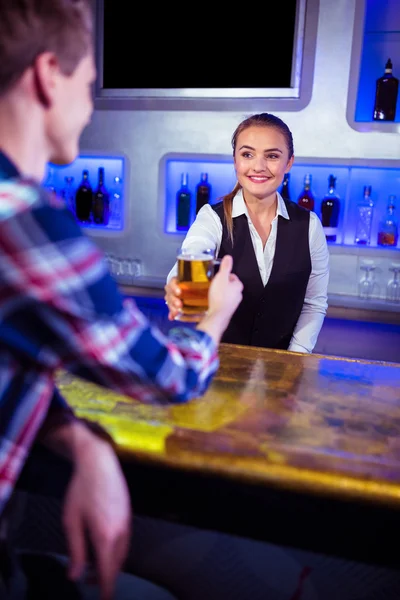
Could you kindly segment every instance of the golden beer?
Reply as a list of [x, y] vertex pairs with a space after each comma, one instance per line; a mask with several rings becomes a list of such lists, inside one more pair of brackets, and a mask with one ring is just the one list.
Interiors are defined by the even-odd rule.
[[178, 319], [184, 321], [198, 321], [204, 316], [208, 308], [208, 293], [211, 280], [214, 274], [214, 267], [215, 261], [212, 255], [205, 253], [198, 253], [196, 254], [182, 254], [178, 255], [178, 276], [179, 286], [181, 290], [182, 312]]

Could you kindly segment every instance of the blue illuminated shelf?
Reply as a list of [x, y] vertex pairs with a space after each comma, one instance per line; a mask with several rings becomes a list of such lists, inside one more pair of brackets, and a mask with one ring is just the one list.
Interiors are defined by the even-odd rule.
[[[399, 244], [394, 248], [383, 248], [377, 245], [378, 224], [385, 214], [389, 195], [397, 195], [397, 218], [400, 218], [400, 160], [334, 159], [302, 157], [297, 157], [290, 173], [290, 182], [291, 200], [296, 201], [303, 188], [304, 178], [307, 173], [312, 174], [312, 190], [316, 200], [315, 211], [319, 216], [321, 201], [328, 189], [328, 177], [332, 174], [337, 178], [336, 189], [341, 201], [341, 208], [339, 218], [339, 235], [336, 243], [329, 243], [330, 248], [341, 247], [354, 247], [354, 251], [365, 256], [372, 250], [387, 253], [400, 252]], [[160, 223], [163, 233], [174, 235], [180, 240], [187, 234], [176, 230], [176, 194], [180, 186], [181, 173], [185, 172], [189, 174], [189, 188], [192, 194], [191, 224], [195, 217], [195, 188], [202, 172], [207, 172], [213, 191], [210, 204], [214, 204], [219, 198], [233, 189], [236, 179], [231, 155], [181, 154], [174, 153], [165, 155], [160, 162], [159, 181], [159, 205]], [[370, 245], [365, 247], [354, 244], [357, 215], [356, 209], [358, 201], [363, 197], [363, 190], [366, 185], [372, 186], [372, 198], [374, 202], [374, 213]]]
[[176, 195], [180, 185], [182, 172], [188, 173], [188, 185], [192, 195], [192, 201], [190, 222], [194, 222], [195, 214], [195, 189], [202, 172], [207, 172], [212, 189], [210, 204], [218, 202], [220, 196], [225, 194], [234, 187], [236, 179], [231, 156], [206, 154], [202, 155], [178, 154], [172, 153], [164, 156], [160, 164], [160, 213], [163, 217], [162, 229], [165, 233], [185, 235], [185, 232], [178, 232], [176, 228]]
[[354, 129], [364, 132], [375, 131], [400, 133], [400, 93], [397, 102], [396, 117], [394, 122], [374, 121], [372, 117], [376, 90], [376, 80], [383, 75], [387, 59], [391, 57], [393, 64], [393, 74], [400, 79], [400, 3], [396, 0], [387, 0], [383, 2], [379, 0], [356, 0], [356, 7], [351, 66], [349, 81], [347, 120]]
[[126, 207], [128, 170], [126, 156], [101, 152], [82, 151], [73, 163], [63, 166], [48, 164], [43, 182], [44, 186], [52, 185], [55, 189], [56, 195], [65, 201], [74, 214], [74, 207], [69, 206], [69, 203], [65, 197], [66, 187], [66, 178], [72, 178], [71, 187], [74, 195], [81, 182], [83, 170], [87, 170], [89, 175], [89, 181], [94, 192], [97, 186], [99, 166], [104, 168], [104, 183], [110, 195], [110, 211], [114, 210], [115, 202], [113, 195], [117, 190], [113, 178], [118, 177], [121, 182], [119, 186], [121, 194], [118, 213], [110, 214], [110, 222], [106, 225], [93, 223], [84, 223], [77, 221], [81, 228], [91, 235], [119, 235], [126, 229], [127, 221]]

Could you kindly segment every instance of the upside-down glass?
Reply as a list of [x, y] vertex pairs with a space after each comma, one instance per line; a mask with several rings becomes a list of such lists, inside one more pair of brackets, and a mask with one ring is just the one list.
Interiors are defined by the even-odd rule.
[[360, 267], [361, 270], [365, 272], [365, 276], [360, 280], [358, 285], [359, 291], [359, 296], [364, 299], [370, 299], [378, 289], [377, 284], [373, 278], [373, 273], [376, 267], [372, 265], [363, 264]]
[[391, 302], [400, 303], [400, 280], [398, 276], [400, 272], [400, 265], [398, 266], [394, 265], [388, 269], [393, 272], [393, 278], [388, 282], [387, 287], [387, 293], [386, 297], [387, 301]]
[[178, 281], [181, 292], [182, 309], [175, 320], [190, 322], [197, 322], [204, 317], [208, 309], [208, 295], [210, 284], [215, 272], [215, 266], [220, 264], [219, 260], [215, 259], [215, 249], [210, 249], [199, 251], [184, 248], [179, 250], [177, 258], [178, 270]]

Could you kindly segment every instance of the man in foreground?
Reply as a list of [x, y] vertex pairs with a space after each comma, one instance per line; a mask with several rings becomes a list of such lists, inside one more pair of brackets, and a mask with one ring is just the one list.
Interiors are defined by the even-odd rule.
[[54, 206], [40, 185], [48, 162], [70, 164], [78, 154], [80, 136], [92, 113], [91, 87], [95, 77], [92, 43], [92, 19], [89, 0], [0, 0], [0, 516], [9, 501], [16, 481], [33, 443], [40, 443], [73, 461], [74, 468], [65, 499], [63, 519], [70, 555], [69, 576], [73, 581], [81, 577], [87, 558], [86, 531], [92, 541], [103, 600], [111, 599], [116, 577], [126, 556], [130, 534], [130, 498], [118, 460], [110, 444], [75, 417], [55, 386], [54, 373], [61, 367], [78, 376], [144, 402], [160, 403], [183, 402], [204, 393], [218, 367], [217, 345], [241, 299], [242, 283], [231, 273], [232, 259], [226, 256], [210, 288], [208, 314], [195, 330], [181, 330], [167, 338], [152, 326], [133, 303], [124, 303], [109, 273], [100, 251], [84, 236], [68, 211], [62, 206]]

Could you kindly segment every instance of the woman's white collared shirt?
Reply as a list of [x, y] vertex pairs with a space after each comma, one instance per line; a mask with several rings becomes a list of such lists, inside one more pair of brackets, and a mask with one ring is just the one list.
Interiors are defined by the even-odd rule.
[[[311, 353], [315, 345], [325, 317], [327, 308], [327, 293], [329, 278], [329, 253], [324, 232], [320, 219], [314, 212], [310, 212], [309, 237], [309, 243], [312, 269], [306, 291], [303, 307], [297, 323], [288, 349], [292, 351]], [[270, 234], [264, 248], [260, 237], [250, 218], [240, 189], [233, 201], [232, 212], [232, 218], [245, 214], [247, 218], [253, 246], [262, 281], [265, 287], [269, 279], [273, 264], [277, 236], [278, 216], [289, 219], [285, 203], [278, 192], [278, 198], [276, 215], [272, 221]], [[223, 230], [220, 218], [210, 205], [205, 205], [198, 213], [196, 219], [190, 228], [182, 245], [182, 247], [198, 251], [208, 248], [215, 248], [217, 256], [221, 243]], [[176, 262], [167, 277], [167, 281], [177, 274], [177, 267]]]

